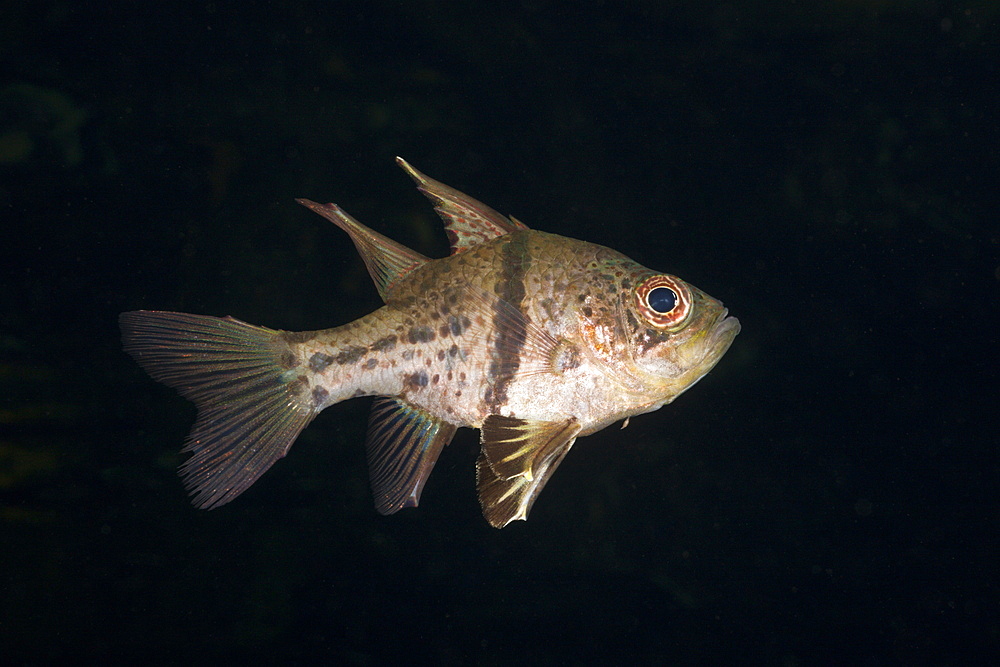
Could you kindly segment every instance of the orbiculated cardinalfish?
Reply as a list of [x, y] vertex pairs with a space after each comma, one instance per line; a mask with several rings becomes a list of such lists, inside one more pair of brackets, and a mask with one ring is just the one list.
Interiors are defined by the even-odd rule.
[[349, 324], [321, 331], [289, 332], [251, 325], [235, 319], [156, 311], [126, 312], [120, 318], [125, 350], [153, 377], [195, 402], [199, 413], [185, 449], [193, 454], [181, 469], [196, 506], [209, 509], [232, 501], [287, 452], [299, 434], [321, 410], [352, 397], [374, 396], [366, 444], [376, 509], [386, 515], [416, 505], [438, 456], [460, 426], [481, 430], [481, 450], [476, 464], [478, 493], [485, 518], [496, 528], [526, 517], [545, 484], [578, 438], [671, 402], [705, 375], [726, 352], [741, 327], [720, 302], [677, 277], [648, 269], [610, 248], [534, 230], [423, 174], [397, 159], [442, 216], [451, 247], [450, 257], [432, 260], [364, 226], [335, 205], [297, 200], [348, 232], [386, 305]]

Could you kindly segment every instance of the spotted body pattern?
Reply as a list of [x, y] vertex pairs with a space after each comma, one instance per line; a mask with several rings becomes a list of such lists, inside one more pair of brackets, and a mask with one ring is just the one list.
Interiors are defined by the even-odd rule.
[[349, 233], [386, 304], [369, 315], [341, 327], [316, 332], [284, 332], [246, 324], [234, 319], [149, 311], [124, 312], [121, 319], [125, 349], [153, 376], [194, 401], [200, 410], [186, 449], [194, 453], [181, 470], [198, 506], [213, 507], [231, 501], [282, 456], [313, 417], [328, 406], [357, 396], [375, 396], [366, 443], [376, 508], [385, 515], [416, 504], [439, 453], [460, 426], [481, 428], [481, 450], [477, 463], [477, 486], [485, 517], [496, 528], [526, 517], [541, 489], [576, 440], [621, 419], [658, 409], [695, 383], [718, 362], [739, 330], [739, 322], [716, 300], [678, 278], [655, 272], [606, 247], [533, 230], [426, 176], [399, 160], [443, 218], [453, 254], [433, 261], [365, 227], [335, 206], [299, 200]]

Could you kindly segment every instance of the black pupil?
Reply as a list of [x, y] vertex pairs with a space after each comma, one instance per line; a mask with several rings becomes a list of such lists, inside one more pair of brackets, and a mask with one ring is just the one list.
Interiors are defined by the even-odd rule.
[[657, 287], [650, 292], [647, 298], [647, 302], [652, 309], [658, 313], [663, 314], [668, 313], [674, 309], [677, 303], [677, 296], [673, 290], [665, 287]]

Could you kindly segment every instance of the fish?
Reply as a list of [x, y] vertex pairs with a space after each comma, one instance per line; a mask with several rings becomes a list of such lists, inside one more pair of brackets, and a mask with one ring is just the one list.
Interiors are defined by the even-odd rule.
[[415, 506], [442, 450], [462, 426], [480, 429], [480, 449], [476, 462], [476, 487], [484, 518], [496, 529], [527, 517], [537, 498], [577, 439], [670, 403], [718, 364], [741, 328], [720, 301], [674, 275], [654, 271], [607, 247], [532, 229], [396, 159], [443, 219], [451, 255], [433, 260], [361, 224], [337, 205], [295, 200], [346, 232], [362, 258], [385, 305], [346, 325], [318, 331], [293, 332], [252, 325], [234, 318], [139, 310], [119, 315], [124, 350], [153, 378], [195, 403], [198, 415], [183, 450], [191, 454], [179, 471], [196, 507], [212, 509], [233, 501], [288, 451], [300, 433], [322, 410], [353, 397], [373, 397], [366, 438], [369, 477], [376, 510], [385, 516]]

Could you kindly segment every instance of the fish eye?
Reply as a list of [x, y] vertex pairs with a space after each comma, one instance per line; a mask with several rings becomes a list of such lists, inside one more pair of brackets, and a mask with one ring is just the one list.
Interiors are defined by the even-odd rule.
[[636, 289], [637, 306], [640, 313], [647, 321], [657, 329], [672, 330], [679, 329], [685, 322], [691, 310], [692, 300], [690, 290], [683, 281], [673, 276], [665, 275], [655, 275], [642, 282]]
[[657, 287], [649, 292], [646, 299], [649, 306], [658, 313], [662, 314], [666, 314], [675, 308], [677, 301], [677, 296], [675, 292], [669, 288], [665, 287]]

